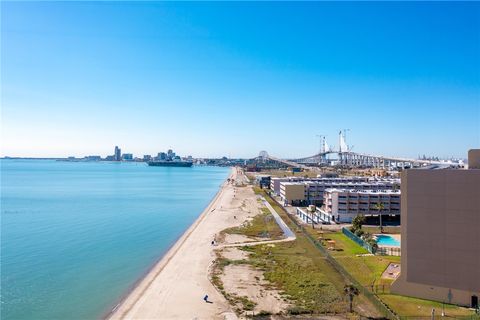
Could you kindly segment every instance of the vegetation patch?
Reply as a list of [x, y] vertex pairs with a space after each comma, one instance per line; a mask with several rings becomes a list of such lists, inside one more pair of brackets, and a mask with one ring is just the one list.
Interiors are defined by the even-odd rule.
[[244, 224], [238, 227], [229, 228], [223, 231], [223, 233], [244, 235], [251, 238], [278, 239], [282, 239], [284, 236], [283, 232], [276, 222], [273, 216], [267, 208], [262, 208], [261, 213], [253, 217], [253, 219], [244, 223]]
[[264, 245], [243, 247], [242, 249], [249, 252], [249, 261], [254, 267], [263, 271], [265, 279], [281, 292], [283, 297], [292, 302], [294, 306], [289, 310], [291, 314], [338, 312], [345, 312], [346, 308], [344, 298], [332, 282], [329, 266], [321, 259], [317, 256], [312, 257], [310, 252], [301, 247], [297, 241], [292, 242], [277, 244], [273, 246]]
[[451, 317], [469, 319], [480, 319], [480, 315], [474, 315], [474, 311], [470, 309], [448, 304], [443, 304], [439, 302], [432, 301], [409, 297], [391, 294], [380, 294], [381, 299], [390, 307], [396, 311], [401, 317], [421, 318], [419, 317], [427, 318], [431, 318], [432, 309], [436, 309], [436, 314], [441, 315], [442, 311], [444, 311], [446, 317]]
[[[417, 317], [427, 317], [431, 316], [431, 311], [434, 307], [440, 315], [442, 309], [445, 310], [446, 315], [455, 317], [462, 316], [472, 316], [473, 312], [467, 308], [439, 303], [437, 302], [392, 294], [390, 292], [390, 286], [393, 281], [392, 279], [385, 279], [381, 277], [387, 266], [391, 263], [395, 263], [400, 264], [400, 257], [396, 256], [362, 256], [369, 252], [350, 239], [341, 232], [336, 232], [322, 231], [322, 237], [326, 240], [335, 240], [335, 250], [331, 250], [331, 254], [351, 275], [367, 289], [377, 294], [379, 298], [400, 316]], [[317, 234], [318, 230], [306, 226], [306, 230], [312, 235]]]
[[256, 305], [256, 303], [250, 300], [245, 296], [239, 296], [233, 293], [230, 293], [225, 290], [224, 285], [221, 279], [221, 275], [222, 275], [226, 266], [234, 264], [246, 264], [249, 262], [245, 260], [232, 260], [223, 258], [219, 252], [217, 252], [217, 257], [212, 268], [211, 277], [211, 281], [213, 285], [217, 288], [226, 299], [234, 308], [237, 313], [241, 313], [245, 311], [249, 311], [253, 310]]
[[[346, 279], [329, 263], [323, 255], [302, 232], [281, 207], [260, 188], [254, 189], [254, 191], [264, 196], [289, 227], [296, 233], [297, 239], [291, 242], [278, 244], [270, 251], [270, 255], [276, 261], [268, 265], [258, 263], [262, 268], [275, 270], [269, 274], [279, 274], [279, 276], [270, 276], [265, 273], [265, 278], [285, 293], [284, 297], [292, 302], [291, 314], [316, 313], [344, 313], [348, 312], [347, 298], [344, 292], [344, 286], [348, 284]], [[370, 317], [378, 317], [380, 314], [376, 307], [361, 293], [353, 302], [353, 308], [363, 316]], [[308, 285], [315, 284], [315, 280], [308, 282], [301, 277], [317, 277], [324, 286], [320, 286], [326, 294], [316, 294], [315, 290], [308, 290], [298, 285], [303, 282]], [[300, 268], [294, 264], [300, 265], [301, 271], [296, 273], [288, 272], [283, 273], [275, 269], [279, 266], [293, 270]], [[364, 249], [358, 246], [350, 249], [355, 250], [361, 248], [360, 253], [369, 253]], [[295, 281], [281, 281], [282, 277], [298, 279]], [[321, 236], [317, 231], [322, 231], [317, 229], [311, 229], [315, 234], [314, 238]], [[335, 303], [329, 303], [325, 301], [338, 301]], [[318, 299], [318, 304], [312, 303]], [[251, 250], [258, 250], [258, 248], [251, 248]]]

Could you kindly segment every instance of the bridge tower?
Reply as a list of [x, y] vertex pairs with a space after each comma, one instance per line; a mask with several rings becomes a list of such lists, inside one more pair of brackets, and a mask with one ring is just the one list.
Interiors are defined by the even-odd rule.
[[327, 143], [326, 136], [323, 136], [322, 139], [321, 157], [321, 162], [323, 163], [327, 163], [328, 161], [327, 157], [327, 153], [330, 152], [330, 148], [328, 144]]
[[326, 141], [326, 136], [324, 135], [316, 135], [320, 140], [320, 147], [318, 161], [321, 163], [327, 163], [327, 157], [326, 153], [329, 152], [329, 147]]
[[346, 131], [349, 129], [345, 129], [342, 131], [341, 129], [339, 132], [339, 143], [338, 152], [340, 163], [343, 165], [348, 165], [349, 159], [348, 154], [349, 150], [348, 146], [346, 142]]

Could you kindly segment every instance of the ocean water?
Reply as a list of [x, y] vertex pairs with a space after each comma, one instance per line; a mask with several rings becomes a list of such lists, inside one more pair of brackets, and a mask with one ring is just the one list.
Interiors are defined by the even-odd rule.
[[77, 162], [63, 162], [48, 160], [1, 160], [1, 319], [98, 319], [105, 315], [175, 242], [200, 214], [217, 192], [221, 184], [228, 176], [229, 168], [209, 167], [175, 168], [149, 167], [143, 163]]

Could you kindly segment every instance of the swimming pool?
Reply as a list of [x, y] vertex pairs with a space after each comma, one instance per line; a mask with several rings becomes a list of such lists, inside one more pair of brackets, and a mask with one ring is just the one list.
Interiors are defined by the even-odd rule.
[[377, 244], [380, 246], [387, 246], [400, 247], [400, 241], [391, 236], [387, 235], [375, 235], [375, 236], [377, 240]]

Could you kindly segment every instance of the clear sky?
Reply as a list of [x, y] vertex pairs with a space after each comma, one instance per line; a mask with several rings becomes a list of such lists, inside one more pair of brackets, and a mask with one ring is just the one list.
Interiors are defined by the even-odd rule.
[[182, 155], [252, 157], [262, 150], [279, 157], [299, 157], [312, 155], [320, 149], [317, 134], [326, 134], [329, 144], [338, 145], [338, 130], [348, 128], [347, 141], [358, 152], [396, 156], [438, 155], [466, 157], [467, 148], [480, 147], [480, 3], [386, 2], [348, 3], [307, 2], [301, 3], [276, 2], [210, 3], [146, 2], [11, 2], [1, 1], [1, 109], [2, 156], [74, 156], [112, 154], [115, 144], [136, 155], [153, 154], [171, 147]]

